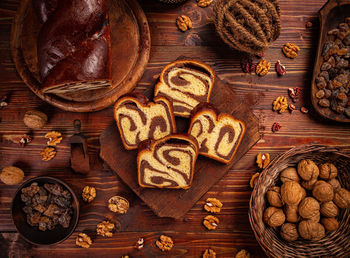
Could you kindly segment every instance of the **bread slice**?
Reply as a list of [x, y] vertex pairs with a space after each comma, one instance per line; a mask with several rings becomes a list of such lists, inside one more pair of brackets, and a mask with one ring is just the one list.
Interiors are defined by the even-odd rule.
[[118, 100], [114, 107], [114, 117], [116, 121], [124, 147], [128, 150], [137, 149], [139, 143], [147, 139], [152, 139], [156, 140], [176, 132], [175, 118], [174, 118], [172, 105], [165, 97], [158, 97], [154, 98], [154, 102], [150, 102], [147, 97], [139, 93], [126, 94]]
[[209, 100], [215, 79], [214, 71], [207, 65], [198, 61], [184, 60], [176, 61], [167, 65], [162, 71], [158, 82], [155, 87], [154, 96], [164, 96], [171, 101], [173, 102], [175, 116], [190, 117], [191, 111], [201, 102], [208, 102]]
[[141, 187], [156, 188], [179, 189], [179, 188], [186, 189], [190, 187], [192, 182], [196, 160], [198, 155], [198, 145], [196, 140], [191, 136], [178, 134], [174, 134], [156, 141], [149, 140], [145, 141], [140, 144], [137, 158], [138, 176], [138, 182]]
[[243, 122], [236, 119], [230, 115], [225, 113], [220, 113], [212, 104], [206, 103], [200, 103], [193, 111], [189, 128], [188, 134], [191, 135], [197, 139], [199, 147], [199, 154], [206, 156], [226, 164], [231, 162], [243, 137], [245, 130], [245, 126]]

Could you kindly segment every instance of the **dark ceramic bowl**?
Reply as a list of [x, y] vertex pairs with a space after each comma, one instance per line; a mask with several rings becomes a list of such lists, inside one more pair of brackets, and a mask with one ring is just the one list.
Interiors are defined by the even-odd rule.
[[[12, 202], [12, 219], [15, 226], [20, 235], [27, 241], [33, 244], [38, 245], [50, 245], [59, 243], [63, 241], [69, 237], [74, 231], [78, 223], [79, 215], [79, 202], [73, 190], [64, 182], [58, 179], [52, 177], [46, 176], [41, 176], [27, 180], [21, 185], [16, 192], [15, 196]], [[40, 231], [37, 227], [30, 226], [26, 220], [26, 215], [22, 209], [25, 205], [21, 198], [21, 192], [22, 188], [30, 186], [33, 182], [37, 182], [40, 186], [45, 183], [49, 183], [53, 184], [58, 183], [71, 193], [72, 197], [72, 208], [73, 212], [69, 227], [64, 229], [61, 225], [57, 225], [53, 230]]]

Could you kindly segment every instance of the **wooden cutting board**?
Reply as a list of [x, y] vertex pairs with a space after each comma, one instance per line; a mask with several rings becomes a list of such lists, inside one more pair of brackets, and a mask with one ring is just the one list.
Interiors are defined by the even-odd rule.
[[[186, 190], [176, 190], [150, 189], [142, 188], [138, 185], [137, 176], [137, 165], [136, 160], [137, 154], [137, 150], [129, 151], [124, 149], [116, 124], [117, 123], [113, 123], [104, 130], [100, 136], [100, 156], [119, 177], [160, 217], [166, 217], [179, 218], [185, 215], [193, 206], [215, 183], [219, 181], [236, 162], [260, 139], [258, 120], [249, 108], [242, 100], [238, 98], [232, 87], [217, 79], [211, 95], [210, 102], [217, 106], [221, 112], [230, 113], [236, 118], [244, 122], [246, 126], [246, 132], [232, 162], [226, 165], [220, 163], [211, 159], [200, 156], [196, 162], [194, 178], [191, 188]], [[180, 118], [176, 118], [178, 132], [186, 132], [189, 124], [189, 119]], [[153, 94], [153, 88], [144, 93], [150, 98]]]

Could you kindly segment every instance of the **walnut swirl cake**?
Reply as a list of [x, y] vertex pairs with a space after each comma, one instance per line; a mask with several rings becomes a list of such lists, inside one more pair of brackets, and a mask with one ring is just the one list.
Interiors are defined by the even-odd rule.
[[195, 164], [198, 154], [198, 145], [196, 139], [191, 136], [179, 134], [174, 134], [156, 141], [148, 140], [145, 141], [140, 144], [137, 158], [138, 176], [138, 182], [141, 187], [155, 188], [182, 189], [186, 189], [190, 187], [192, 182]]
[[174, 118], [172, 105], [165, 97], [158, 97], [154, 98], [154, 102], [150, 102], [147, 97], [139, 93], [133, 93], [131, 94], [127, 94], [118, 100], [114, 107], [114, 117], [116, 121], [124, 147], [128, 150], [137, 149], [139, 143], [147, 139], [152, 139], [156, 140], [176, 132], [175, 118]]
[[175, 116], [190, 117], [191, 111], [201, 102], [208, 102], [209, 100], [212, 89], [215, 79], [214, 71], [207, 65], [197, 61], [183, 60], [179, 61], [176, 61], [167, 65], [162, 71], [158, 82], [155, 87], [155, 96], [164, 96], [171, 101], [173, 102]]
[[199, 154], [206, 156], [226, 164], [231, 162], [245, 132], [245, 127], [244, 123], [225, 113], [220, 113], [212, 104], [206, 103], [201, 103], [193, 110], [188, 133], [197, 139], [199, 146]]

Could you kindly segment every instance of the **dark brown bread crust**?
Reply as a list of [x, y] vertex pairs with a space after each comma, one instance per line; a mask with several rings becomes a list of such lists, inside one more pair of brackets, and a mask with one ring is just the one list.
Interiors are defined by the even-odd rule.
[[[70, 84], [76, 82], [81, 82], [108, 81], [110, 86], [110, 34], [108, 22], [108, 9], [107, 0], [60, 0], [54, 10], [47, 8], [45, 4], [39, 1], [39, 12], [43, 20], [47, 19], [40, 32], [38, 39], [38, 63], [40, 75], [42, 80], [43, 92], [50, 91], [51, 86]], [[85, 90], [83, 88], [78, 90]]]
[[212, 103], [205, 102], [201, 102], [192, 110], [191, 114], [191, 118], [198, 113], [207, 110], [213, 111], [217, 116], [221, 113], [220, 112]]
[[142, 182], [141, 174], [140, 170], [141, 162], [141, 157], [144, 152], [154, 151], [155, 146], [165, 144], [169, 141], [177, 140], [186, 141], [194, 145], [196, 154], [194, 158], [194, 162], [192, 164], [191, 172], [192, 172], [190, 177], [189, 180], [188, 186], [184, 187], [175, 186], [167, 187], [159, 187], [157, 188], [166, 189], [187, 189], [191, 187], [193, 179], [195, 169], [195, 165], [198, 155], [199, 148], [198, 145], [197, 141], [193, 136], [186, 134], [173, 134], [156, 141], [152, 140], [146, 140], [140, 143], [139, 146], [137, 158], [138, 174], [138, 180], [139, 184], [141, 187], [150, 188], [156, 188], [155, 186], [147, 185]]

